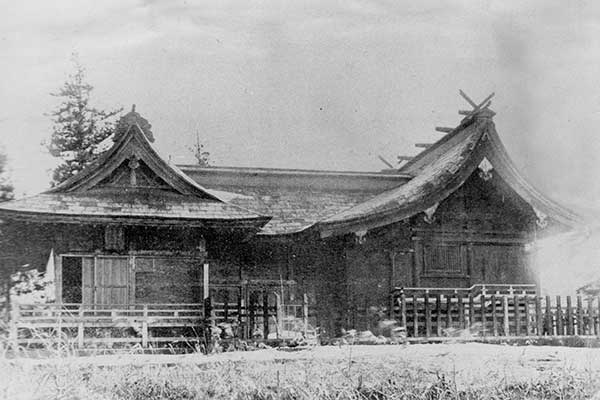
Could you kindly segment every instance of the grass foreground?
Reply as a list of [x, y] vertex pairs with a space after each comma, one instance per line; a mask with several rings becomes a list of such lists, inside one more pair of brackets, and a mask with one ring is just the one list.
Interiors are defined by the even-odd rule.
[[573, 348], [544, 346], [510, 346], [471, 343], [467, 344], [442, 344], [363, 346], [325, 346], [294, 352], [286, 352], [269, 349], [249, 352], [235, 352], [210, 355], [195, 354], [179, 355], [112, 355], [88, 357], [69, 357], [0, 359], [0, 399], [113, 399], [117, 400], [200, 399], [365, 399], [373, 400], [394, 399], [600, 399], [600, 349]]

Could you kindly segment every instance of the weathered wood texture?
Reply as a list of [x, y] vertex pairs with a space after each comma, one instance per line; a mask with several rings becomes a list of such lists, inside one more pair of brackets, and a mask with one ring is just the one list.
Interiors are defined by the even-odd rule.
[[[553, 297], [549, 296], [543, 297], [522, 291], [517, 293], [495, 293], [487, 296], [484, 292], [474, 296], [463, 293], [438, 293], [433, 296], [425, 290], [420, 294], [407, 295], [401, 289], [395, 293], [395, 298], [400, 300], [394, 310], [397, 324], [406, 327], [408, 335], [412, 337], [431, 336], [547, 336], [597, 336], [600, 322], [600, 304], [595, 297], [577, 297], [576, 305], [572, 302], [571, 296], [567, 296], [566, 307], [562, 302], [560, 296]], [[437, 305], [445, 301], [447, 306], [442, 308]], [[469, 320], [470, 324], [466, 327], [461, 321]], [[425, 331], [419, 325], [415, 325], [417, 321], [425, 326]]]

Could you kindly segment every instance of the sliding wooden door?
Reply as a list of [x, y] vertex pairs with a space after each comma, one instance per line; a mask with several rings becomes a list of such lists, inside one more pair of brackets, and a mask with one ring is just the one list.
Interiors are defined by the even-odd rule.
[[84, 257], [82, 261], [83, 304], [112, 305], [124, 305], [129, 303], [130, 277], [128, 257], [106, 257], [98, 256], [96, 257]]

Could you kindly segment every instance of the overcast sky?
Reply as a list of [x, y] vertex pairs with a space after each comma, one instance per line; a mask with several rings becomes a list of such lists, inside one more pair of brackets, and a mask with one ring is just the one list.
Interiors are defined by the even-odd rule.
[[32, 194], [47, 187], [53, 161], [39, 144], [50, 135], [49, 113], [58, 101], [49, 95], [72, 73], [71, 54], [76, 51], [94, 89], [92, 102], [100, 108], [129, 107], [135, 102], [138, 111], [152, 123], [158, 149], [180, 164], [194, 161], [188, 149], [198, 131], [217, 165], [252, 166], [347, 170], [377, 170], [384, 167], [376, 155], [395, 161], [397, 154], [416, 154], [415, 142], [430, 142], [440, 137], [434, 126], [455, 126], [459, 121], [458, 109], [467, 107], [457, 91], [463, 89], [478, 101], [493, 91], [496, 127], [517, 165], [540, 189], [564, 202], [593, 206], [600, 195], [600, 139], [600, 7], [598, 2], [522, 1], [453, 2], [392, 0], [388, 1], [189, 1], [88, 0], [56, 1], [10, 1], [0, 6], [0, 143], [9, 157], [10, 172], [19, 192]]

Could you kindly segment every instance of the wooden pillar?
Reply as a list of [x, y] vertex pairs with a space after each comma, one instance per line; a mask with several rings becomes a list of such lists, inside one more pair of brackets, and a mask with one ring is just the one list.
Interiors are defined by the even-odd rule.
[[426, 337], [430, 337], [431, 335], [431, 312], [430, 308], [429, 295], [427, 291], [424, 295], [425, 318], [425, 325]]
[[395, 261], [397, 253], [393, 251], [389, 251], [390, 261], [389, 281], [388, 288], [389, 304], [388, 317], [393, 320], [394, 317], [395, 297], [394, 293], [395, 285], [396, 268]]
[[546, 313], [545, 320], [546, 326], [545, 330], [547, 335], [552, 336], [554, 333], [553, 323], [552, 308], [551, 303], [551, 299], [550, 295], [545, 297], [546, 307]]
[[413, 241], [414, 252], [413, 255], [413, 284], [416, 288], [420, 286], [420, 276], [422, 272], [423, 268], [423, 248], [422, 239], [414, 236]]
[[54, 259], [55, 267], [55, 287], [56, 303], [61, 304], [63, 299], [62, 295], [63, 283], [62, 259], [62, 257], [55, 253], [55, 261]]

